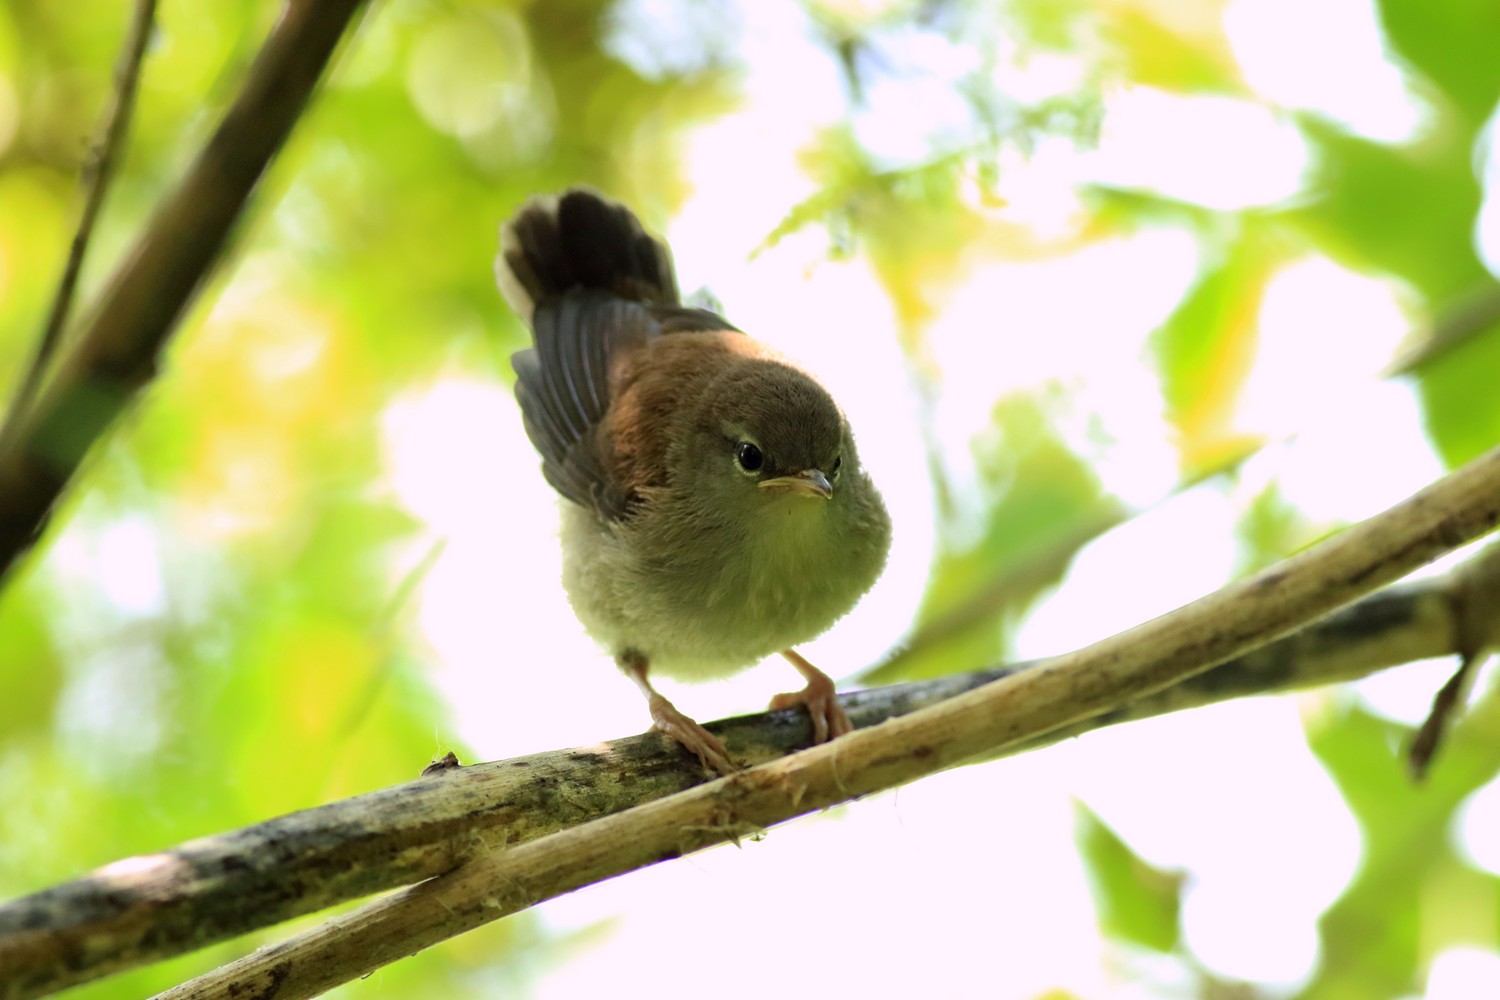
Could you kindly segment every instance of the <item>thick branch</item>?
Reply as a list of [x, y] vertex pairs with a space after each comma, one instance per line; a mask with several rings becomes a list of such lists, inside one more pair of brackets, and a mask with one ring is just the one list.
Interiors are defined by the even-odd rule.
[[363, 0], [289, 0], [287, 9], [252, 66], [244, 88], [180, 185], [166, 198], [95, 306], [76, 348], [61, 363], [49, 386], [0, 447], [0, 578], [38, 538], [58, 498], [92, 444], [154, 374], [162, 346], [220, 254], [255, 185], [297, 121], [340, 38]]
[[928, 707], [735, 775], [513, 847], [481, 842], [468, 860], [450, 872], [396, 893], [161, 995], [174, 1000], [254, 995], [282, 1000], [312, 996], [460, 933], [588, 884], [762, 830], [782, 821], [1023, 745], [1176, 684], [1314, 620], [1493, 529], [1500, 520], [1500, 455], [1499, 448], [1396, 506], [1262, 573], [1126, 632]]
[[[652, 734], [576, 749], [469, 767], [187, 844], [171, 851], [110, 866], [91, 876], [0, 907], [0, 982], [16, 983], [7, 997], [29, 996], [169, 956], [375, 891], [389, 889], [449, 870], [478, 843], [514, 845], [692, 787], [705, 779], [678, 748]], [[1044, 737], [1024, 749], [1094, 727], [1242, 696], [1347, 680], [1393, 665], [1458, 652], [1468, 616], [1491, 622], [1500, 620], [1499, 549], [1449, 578], [1387, 589], [1295, 634], [1111, 714]], [[1028, 666], [1017, 666], [849, 694], [842, 698], [857, 726], [865, 727], [948, 698]], [[810, 729], [802, 713], [778, 712], [709, 724], [741, 760], [759, 764], [808, 745]]]

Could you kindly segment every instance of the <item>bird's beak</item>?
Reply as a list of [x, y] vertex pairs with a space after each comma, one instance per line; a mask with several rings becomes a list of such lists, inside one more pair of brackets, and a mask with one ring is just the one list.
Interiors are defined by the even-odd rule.
[[820, 497], [825, 500], [831, 500], [834, 492], [832, 484], [823, 472], [817, 469], [809, 469], [791, 475], [760, 481], [758, 487], [792, 491], [803, 495]]

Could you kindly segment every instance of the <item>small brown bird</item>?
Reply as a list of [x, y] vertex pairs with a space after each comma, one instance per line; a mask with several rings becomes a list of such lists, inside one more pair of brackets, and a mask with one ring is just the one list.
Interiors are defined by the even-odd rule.
[[736, 769], [721, 742], [653, 689], [648, 671], [691, 680], [721, 676], [780, 651], [808, 680], [804, 691], [776, 696], [772, 708], [806, 705], [819, 742], [851, 729], [829, 678], [790, 648], [822, 633], [870, 588], [883, 568], [890, 540], [890, 522], [880, 496], [860, 464], [847, 420], [822, 385], [713, 313], [680, 303], [670, 251], [623, 206], [586, 189], [530, 201], [503, 230], [496, 270], [501, 293], [533, 331], [535, 346], [512, 356], [526, 432], [541, 454], [544, 477], [568, 502], [563, 505], [564, 586], [586, 631], [609, 649], [647, 698], [654, 724], [721, 774]]

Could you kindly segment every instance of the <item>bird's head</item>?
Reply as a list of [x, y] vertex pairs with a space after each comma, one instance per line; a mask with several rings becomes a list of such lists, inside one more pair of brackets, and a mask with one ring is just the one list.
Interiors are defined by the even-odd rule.
[[693, 432], [680, 457], [693, 491], [734, 518], [773, 514], [796, 518], [833, 517], [849, 505], [851, 491], [859, 489], [858, 460], [847, 421], [825, 389], [804, 372], [774, 360], [754, 357], [739, 359], [710, 384], [694, 418]]

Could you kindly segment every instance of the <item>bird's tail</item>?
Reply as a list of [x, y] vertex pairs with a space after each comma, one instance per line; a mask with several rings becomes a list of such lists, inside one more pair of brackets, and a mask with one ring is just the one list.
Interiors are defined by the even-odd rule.
[[668, 245], [648, 232], [629, 209], [590, 190], [575, 187], [558, 196], [539, 197], [529, 201], [503, 229], [495, 270], [499, 287], [510, 306], [529, 322], [538, 304], [576, 289], [602, 291], [643, 303], [675, 305], [680, 301]]

